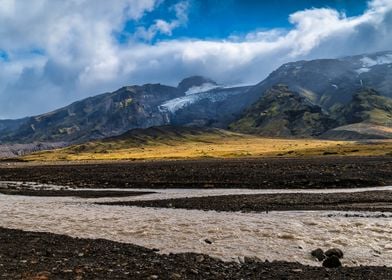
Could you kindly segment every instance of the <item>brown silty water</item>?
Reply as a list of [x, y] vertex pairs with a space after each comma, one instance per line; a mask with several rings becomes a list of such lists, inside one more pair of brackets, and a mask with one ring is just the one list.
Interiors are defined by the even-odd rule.
[[[246, 256], [256, 256], [261, 259], [295, 261], [311, 265], [319, 265], [310, 257], [309, 252], [317, 247], [324, 248], [339, 247], [345, 251], [344, 265], [352, 266], [361, 265], [387, 265], [392, 258], [392, 219], [380, 217], [375, 213], [366, 213], [365, 218], [334, 211], [295, 211], [260, 213], [219, 212], [209, 211], [111, 206], [98, 205], [93, 202], [176, 198], [215, 195], [302, 192], [359, 192], [367, 189], [333, 190], [335, 191], [305, 190], [180, 190], [167, 190], [151, 190], [159, 193], [135, 197], [117, 198], [86, 199], [71, 197], [54, 198], [0, 195], [0, 226], [10, 228], [34, 231], [43, 231], [85, 238], [102, 238], [160, 249], [160, 253], [193, 252], [203, 253], [226, 260], [238, 260]], [[49, 185], [30, 184], [30, 188], [43, 188], [56, 189], [65, 187]], [[392, 187], [383, 187], [371, 190], [392, 190]], [[213, 244], [206, 244], [205, 239], [211, 240]], [[9, 183], [0, 183], [3, 187]], [[14, 186], [22, 183], [14, 182]]]

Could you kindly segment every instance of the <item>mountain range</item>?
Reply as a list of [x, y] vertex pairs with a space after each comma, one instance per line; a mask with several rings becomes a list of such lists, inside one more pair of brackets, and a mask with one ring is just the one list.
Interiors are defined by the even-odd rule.
[[288, 63], [283, 65], [271, 73], [266, 79], [255, 85], [222, 85], [208, 78], [195, 76], [184, 79], [176, 86], [153, 84], [126, 86], [110, 93], [105, 93], [79, 101], [49, 113], [15, 120], [0, 120], [0, 143], [7, 144], [44, 142], [53, 143], [78, 143], [120, 135], [130, 130], [160, 126], [189, 126], [221, 128], [241, 132], [273, 137], [367, 138], [391, 138], [390, 129], [392, 122], [392, 52], [380, 52], [335, 59], [321, 59]]

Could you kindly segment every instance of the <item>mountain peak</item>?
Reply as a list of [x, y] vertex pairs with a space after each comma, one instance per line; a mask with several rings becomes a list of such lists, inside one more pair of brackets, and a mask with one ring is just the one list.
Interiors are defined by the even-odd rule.
[[199, 87], [205, 84], [209, 84], [216, 85], [218, 84], [214, 81], [208, 78], [202, 76], [198, 76], [196, 75], [183, 79], [178, 85], [178, 89], [179, 89], [184, 92], [185, 92], [192, 88], [193, 87]]

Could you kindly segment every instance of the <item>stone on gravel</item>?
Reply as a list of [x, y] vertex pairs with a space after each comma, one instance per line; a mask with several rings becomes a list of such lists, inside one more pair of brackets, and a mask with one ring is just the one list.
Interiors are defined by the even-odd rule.
[[244, 259], [244, 263], [253, 263], [262, 262], [261, 259], [255, 256], [251, 257], [245, 256]]
[[325, 254], [327, 257], [334, 256], [338, 257], [339, 259], [343, 258], [344, 255], [342, 250], [341, 250], [337, 248], [333, 248], [328, 250], [325, 252]]
[[314, 257], [319, 261], [323, 261], [325, 258], [326, 257], [322, 249], [318, 248], [314, 250], [311, 253], [312, 256]]
[[327, 268], [337, 268], [342, 266], [342, 265], [338, 257], [334, 255], [328, 257], [324, 260], [322, 265]]

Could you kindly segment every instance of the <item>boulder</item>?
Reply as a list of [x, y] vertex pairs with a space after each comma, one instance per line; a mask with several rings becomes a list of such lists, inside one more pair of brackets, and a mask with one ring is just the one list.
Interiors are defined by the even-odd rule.
[[314, 257], [319, 261], [323, 261], [326, 257], [322, 249], [319, 248], [314, 250], [311, 252], [311, 255]]
[[323, 261], [322, 265], [327, 268], [337, 268], [342, 266], [342, 265], [339, 258], [337, 256], [333, 255], [329, 257], [328, 257]]
[[333, 248], [328, 250], [325, 252], [325, 254], [327, 257], [335, 256], [339, 258], [339, 259], [343, 258], [344, 254], [343, 254], [342, 250], [341, 250], [337, 248]]

